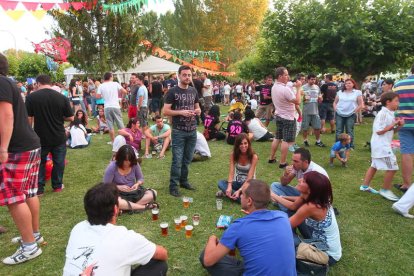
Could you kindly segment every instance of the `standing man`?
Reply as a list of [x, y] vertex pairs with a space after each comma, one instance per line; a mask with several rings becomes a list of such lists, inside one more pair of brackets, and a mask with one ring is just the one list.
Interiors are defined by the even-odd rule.
[[204, 112], [207, 114], [209, 111], [211, 107], [212, 103], [212, 94], [213, 86], [211, 80], [207, 78], [207, 73], [204, 73], [204, 71], [201, 75], [201, 80], [203, 81], [203, 85], [202, 92], [204, 100]]
[[65, 165], [66, 149], [66, 136], [64, 126], [64, 121], [73, 121], [74, 117], [68, 98], [57, 92], [51, 88], [51, 80], [49, 75], [39, 75], [36, 79], [38, 86], [38, 90], [30, 94], [26, 99], [26, 106], [28, 113], [30, 126], [34, 122], [34, 130], [40, 138], [41, 146], [41, 163], [39, 171], [38, 189], [37, 194], [40, 195], [44, 194], [46, 178], [45, 180], [46, 163], [48, 154], [51, 153], [53, 162], [52, 176], [51, 180], [52, 186], [54, 192], [61, 192], [63, 188], [63, 177]]
[[338, 86], [333, 82], [333, 78], [331, 74], [327, 74], [325, 77], [325, 82], [320, 88], [322, 96], [322, 103], [320, 104], [320, 108], [319, 113], [321, 121], [321, 133], [326, 132], [325, 125], [326, 120], [329, 121], [331, 128], [331, 134], [335, 134], [335, 122], [333, 104], [338, 90]]
[[198, 126], [200, 123], [200, 118], [203, 125], [205, 117], [204, 108], [204, 104], [205, 106], [203, 95], [203, 82], [197, 74], [198, 73], [193, 73], [193, 77], [192, 82], [193, 82], [193, 86], [196, 90], [198, 94], [200, 110], [201, 110], [201, 114], [199, 117], [197, 114], [196, 118], [197, 124]]
[[88, 79], [88, 93], [90, 94], [90, 98], [91, 114], [94, 119], [98, 114], [97, 115], [96, 104], [96, 90], [95, 81], [92, 79]]
[[[402, 158], [401, 162], [402, 166], [402, 174], [403, 182], [402, 186], [396, 186], [401, 190], [405, 192], [410, 188], [412, 181], [413, 165], [414, 145], [413, 140], [414, 142], [414, 63], [411, 69], [411, 75], [405, 79], [397, 82], [394, 87], [394, 91], [399, 95], [400, 102], [397, 113], [397, 117], [402, 118], [406, 121], [404, 125], [399, 131], [400, 147]], [[414, 201], [414, 198], [410, 199]]]
[[137, 95], [139, 87], [138, 84], [138, 74], [134, 73], [132, 73], [130, 79], [130, 85], [131, 85], [129, 101], [128, 116], [129, 119], [135, 118], [137, 115]]
[[272, 117], [273, 104], [272, 103], [271, 91], [273, 83], [273, 78], [271, 75], [267, 75], [265, 79], [265, 84], [261, 85], [255, 87], [255, 90], [259, 92], [260, 94], [259, 106], [255, 116], [260, 119], [264, 116], [265, 116], [266, 121], [264, 126], [268, 127]]
[[[241, 201], [242, 211], [247, 214], [246, 216], [235, 220], [223, 234], [220, 240], [214, 235], [210, 236], [207, 242], [206, 247], [200, 258], [201, 263], [211, 275], [264, 275], [283, 276], [296, 275], [295, 258], [295, 252], [291, 225], [286, 214], [280, 211], [267, 210], [267, 206], [270, 200], [270, 190], [268, 185], [262, 181], [251, 179], [242, 186]], [[232, 257], [228, 256], [228, 253], [237, 247], [244, 261], [242, 262]]]
[[147, 119], [148, 111], [148, 91], [146, 86], [145, 85], [145, 78], [142, 74], [138, 76], [137, 84], [139, 88], [138, 87], [137, 102], [137, 118], [143, 131], [147, 128], [148, 123]]
[[224, 88], [223, 86], [224, 92], [224, 106], [230, 105], [230, 101], [231, 87], [227, 81], [224, 82]]
[[190, 190], [196, 190], [188, 181], [188, 167], [192, 160], [197, 139], [196, 122], [196, 115], [200, 115], [201, 111], [199, 105], [197, 92], [194, 87], [190, 87], [192, 73], [190, 67], [184, 65], [179, 68], [178, 72], [180, 81], [178, 86], [171, 88], [168, 92], [165, 99], [164, 112], [165, 116], [172, 116], [172, 156], [173, 154], [170, 176], [170, 184], [169, 188], [171, 196], [179, 197], [181, 196], [178, 188], [178, 184], [183, 188]]
[[[39, 229], [39, 212], [40, 206], [37, 194], [37, 185], [40, 160], [40, 139], [29, 125], [27, 119], [27, 112], [20, 92], [16, 85], [7, 77], [9, 65], [5, 56], [0, 53], [0, 206], [7, 206], [12, 217], [21, 236], [12, 240], [20, 242], [18, 250], [12, 255], [4, 259], [2, 263], [11, 265], [25, 262], [38, 256], [43, 252], [36, 242], [43, 242], [43, 238], [40, 234]], [[1, 250], [5, 251], [5, 246]]]
[[163, 87], [159, 77], [158, 77], [151, 83], [150, 88], [150, 93], [152, 97], [151, 106], [151, 112], [155, 113], [154, 114], [154, 116], [160, 115], [161, 106], [162, 102], [163, 92]]
[[320, 139], [321, 121], [319, 116], [319, 112], [318, 107], [319, 103], [322, 99], [322, 97], [319, 86], [316, 83], [316, 75], [310, 73], [307, 77], [307, 82], [302, 88], [304, 94], [303, 109], [302, 113], [303, 119], [301, 128], [303, 132], [304, 145], [308, 147], [309, 143], [307, 139], [308, 137], [308, 130], [310, 126], [313, 128], [315, 135], [316, 140], [315, 145], [321, 147], [326, 147]]
[[116, 124], [119, 129], [123, 129], [124, 125], [122, 119], [122, 115], [118, 99], [118, 92], [122, 92], [124, 95], [128, 92], [117, 82], [113, 82], [113, 77], [112, 73], [108, 72], [104, 74], [104, 82], [98, 87], [97, 96], [98, 99], [103, 98], [105, 102], [104, 109], [105, 116], [109, 130], [111, 141], [107, 143], [111, 145], [114, 140], [114, 124]]
[[[271, 146], [271, 155], [268, 163], [276, 163], [275, 155], [280, 143], [281, 145], [281, 155], [279, 168], [284, 169], [287, 165], [286, 160], [289, 146], [293, 145], [295, 141], [296, 128], [295, 109], [295, 105], [300, 105], [301, 93], [294, 93], [292, 87], [288, 86], [289, 76], [287, 69], [284, 67], [278, 67], [275, 72], [276, 82], [273, 86], [271, 94], [273, 103], [275, 108], [276, 120], [276, 134]], [[301, 81], [297, 80], [295, 84], [297, 91], [299, 91], [302, 85]]]

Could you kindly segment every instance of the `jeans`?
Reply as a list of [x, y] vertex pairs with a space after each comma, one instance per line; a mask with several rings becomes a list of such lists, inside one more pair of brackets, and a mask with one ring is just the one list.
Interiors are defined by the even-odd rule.
[[152, 259], [145, 265], [141, 265], [131, 271], [131, 276], [162, 276], [167, 275], [168, 266], [166, 261], [163, 261]]
[[187, 132], [174, 129], [172, 131], [172, 160], [170, 176], [170, 185], [169, 187], [170, 191], [177, 189], [178, 183], [182, 185], [188, 184], [188, 174], [189, 172], [188, 167], [192, 160], [195, 148], [197, 137], [197, 132], [195, 131]]
[[207, 270], [210, 275], [217, 276], [240, 276], [243, 274], [244, 268], [244, 264], [242, 261], [228, 255], [226, 255], [216, 263], [210, 267], [206, 267], [204, 264], [204, 250], [203, 250], [200, 255], [199, 259], [203, 267]]
[[354, 147], [354, 127], [356, 115], [354, 114], [348, 117], [343, 117], [336, 113], [336, 140], [334, 141], [338, 141], [338, 139], [339, 135], [343, 133], [344, 131], [351, 136], [351, 141], [350, 145], [353, 149]]
[[47, 156], [50, 152], [52, 156], [53, 166], [51, 178], [52, 186], [53, 190], [54, 189], [62, 188], [62, 184], [65, 165], [66, 149], [66, 144], [65, 143], [55, 146], [41, 146], [41, 162], [39, 171], [38, 188], [38, 193], [43, 193], [45, 186], [45, 177]]
[[[301, 194], [300, 193], [296, 188], [289, 185], [287, 185], [285, 186], [278, 182], [275, 182], [271, 184], [271, 191], [277, 195], [282, 196], [298, 196]], [[288, 213], [288, 209], [283, 205], [282, 204], [278, 204], [280, 210], [285, 212]]]

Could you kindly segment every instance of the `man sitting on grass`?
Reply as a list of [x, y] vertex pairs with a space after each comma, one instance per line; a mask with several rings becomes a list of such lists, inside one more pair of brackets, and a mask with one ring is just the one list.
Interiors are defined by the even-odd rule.
[[[209, 237], [205, 250], [201, 253], [200, 258], [201, 263], [211, 275], [224, 275], [228, 276], [237, 275], [281, 275], [285, 276], [296, 275], [295, 260], [295, 254], [292, 230], [287, 215], [280, 211], [273, 211], [266, 209], [270, 199], [270, 190], [268, 185], [262, 181], [251, 179], [242, 187], [241, 200], [242, 211], [247, 214], [245, 217], [235, 220], [224, 233], [220, 240], [214, 235]], [[244, 262], [235, 259], [227, 254], [237, 247]]]
[[159, 115], [155, 115], [155, 124], [145, 130], [146, 143], [145, 146], [145, 158], [150, 158], [152, 157], [149, 151], [150, 145], [152, 144], [159, 155], [160, 160], [165, 157], [165, 152], [168, 148], [170, 144], [171, 138], [171, 129], [169, 125], [164, 123], [162, 117]]
[[[116, 223], [119, 212], [118, 199], [118, 190], [114, 184], [105, 184], [101, 183], [88, 190], [84, 198], [84, 206], [88, 219], [77, 224], [72, 230], [66, 250], [66, 262], [62, 274], [66, 276], [73, 275], [116, 275], [120, 276], [157, 275], [166, 275], [168, 267], [166, 261], [168, 257], [167, 251], [164, 247], [154, 244], [141, 235], [123, 226], [117, 226]], [[136, 269], [131, 269], [132, 265], [139, 265]]]

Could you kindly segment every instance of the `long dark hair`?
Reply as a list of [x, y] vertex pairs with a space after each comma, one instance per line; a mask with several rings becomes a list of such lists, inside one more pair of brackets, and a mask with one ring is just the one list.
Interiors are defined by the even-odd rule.
[[122, 168], [124, 160], [125, 161], [130, 161], [131, 163], [131, 167], [135, 166], [138, 162], [136, 157], [134, 149], [129, 145], [124, 145], [122, 146], [121, 146], [116, 154], [115, 158], [115, 162], [118, 168]]
[[248, 148], [246, 153], [248, 158], [249, 162], [251, 162], [255, 153], [252, 148], [251, 143], [246, 133], [242, 133], [237, 136], [236, 136], [234, 144], [233, 153], [233, 158], [234, 162], [238, 162], [239, 159], [241, 154], [240, 147], [240, 145], [244, 139], [246, 139], [248, 143]]
[[83, 125], [83, 122], [78, 118], [76, 116], [72, 122], [71, 120], [70, 127], [75, 126], [79, 128], [79, 125]]
[[69, 86], [69, 94], [73, 96], [74, 96], [72, 91], [75, 86], [76, 88], [76, 81], [75, 79], [71, 79]]
[[136, 124], [140, 122], [135, 118], [131, 118], [128, 123], [126, 127], [129, 128], [133, 127], [132, 126], [132, 124]]
[[320, 207], [324, 209], [328, 208], [332, 205], [333, 199], [332, 188], [330, 180], [324, 175], [316, 171], [312, 171], [304, 174], [304, 180], [307, 184], [309, 188], [310, 192], [308, 198], [306, 199], [306, 203], [313, 203]]
[[220, 109], [218, 105], [213, 105], [210, 109], [208, 115], [209, 115], [213, 117], [218, 118], [220, 117]]
[[83, 110], [79, 109], [80, 110], [77, 110], [75, 114], [75, 118], [78, 118], [78, 114], [81, 113], [83, 114], [82, 118], [80, 119], [83, 125], [86, 126], [87, 124], [87, 115]]

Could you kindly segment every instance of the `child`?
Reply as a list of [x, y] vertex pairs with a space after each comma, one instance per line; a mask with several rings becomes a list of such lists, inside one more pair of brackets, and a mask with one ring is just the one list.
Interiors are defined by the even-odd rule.
[[346, 134], [347, 133], [342, 133], [338, 138], [339, 140], [332, 146], [330, 156], [330, 166], [333, 167], [333, 162], [336, 157], [340, 162], [341, 162], [343, 167], [346, 167], [346, 164], [349, 158], [350, 150], [350, 145], [351, 139], [350, 135]]
[[376, 190], [370, 187], [371, 181], [377, 170], [386, 170], [382, 188], [379, 192], [379, 194], [388, 200], [395, 201], [399, 199], [390, 189], [392, 184], [393, 177], [398, 169], [397, 161], [391, 147], [394, 131], [398, 131], [404, 124], [404, 119], [400, 118], [395, 118], [394, 112], [397, 110], [399, 103], [399, 99], [398, 94], [391, 92], [381, 94], [381, 102], [383, 107], [376, 117], [373, 124], [373, 132], [371, 140], [371, 153], [372, 161], [371, 166], [366, 173], [363, 185], [360, 186], [360, 190], [370, 192], [374, 194], [378, 194]]

